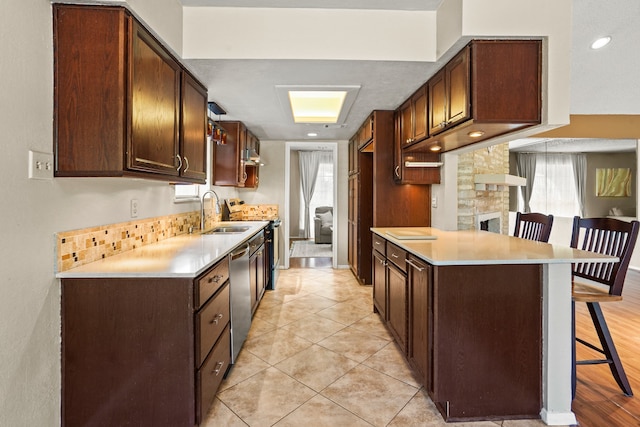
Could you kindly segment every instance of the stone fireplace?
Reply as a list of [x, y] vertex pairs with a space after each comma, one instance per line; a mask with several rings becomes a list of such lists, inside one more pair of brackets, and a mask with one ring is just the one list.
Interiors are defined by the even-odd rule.
[[487, 187], [486, 189], [477, 189], [475, 183], [475, 175], [482, 174], [509, 174], [509, 153], [508, 142], [487, 148], [483, 148], [458, 155], [458, 230], [479, 230], [485, 227], [490, 231], [508, 235], [509, 195], [508, 187], [500, 186]]

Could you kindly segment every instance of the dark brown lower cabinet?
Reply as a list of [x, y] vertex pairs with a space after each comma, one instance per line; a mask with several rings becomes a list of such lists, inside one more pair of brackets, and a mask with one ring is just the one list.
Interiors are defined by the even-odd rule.
[[[434, 266], [408, 252], [405, 259], [393, 258], [395, 244], [387, 242], [386, 258], [374, 252], [374, 278], [378, 258], [387, 263], [387, 295], [386, 318], [381, 310], [377, 309], [401, 349], [405, 350], [408, 362], [446, 421], [490, 420], [539, 418], [542, 402], [542, 265], [458, 265]], [[406, 275], [398, 265], [406, 262]], [[379, 306], [374, 287], [374, 307]]]
[[198, 425], [205, 415], [230, 363], [229, 300], [228, 261], [225, 259], [198, 278], [96, 278], [62, 279], [62, 426], [125, 426], [144, 425], [173, 427]]
[[387, 324], [401, 350], [406, 354], [407, 318], [407, 282], [405, 272], [398, 268], [395, 264], [389, 263], [387, 267], [388, 291]]
[[386, 258], [384, 254], [376, 250], [374, 245], [372, 264], [373, 264], [372, 271], [373, 297], [374, 311], [378, 313], [383, 320], [387, 321], [387, 278], [386, 273], [387, 265]]
[[431, 294], [432, 266], [409, 254], [407, 258], [407, 264], [408, 336], [407, 357], [410, 364], [428, 390], [432, 389], [432, 382], [433, 376], [429, 353], [432, 346], [429, 340], [431, 335], [429, 329], [432, 323], [433, 315], [430, 305], [432, 298]]

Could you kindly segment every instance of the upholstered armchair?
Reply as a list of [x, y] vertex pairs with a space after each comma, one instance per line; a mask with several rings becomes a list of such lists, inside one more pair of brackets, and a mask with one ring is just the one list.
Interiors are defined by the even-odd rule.
[[333, 211], [332, 207], [325, 206], [321, 207], [317, 207], [315, 211], [314, 224], [315, 235], [314, 238], [316, 244], [325, 243], [332, 243], [333, 219]]

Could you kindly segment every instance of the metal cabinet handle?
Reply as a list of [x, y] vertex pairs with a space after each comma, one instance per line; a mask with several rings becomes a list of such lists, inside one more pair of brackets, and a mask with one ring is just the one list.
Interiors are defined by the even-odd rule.
[[216, 363], [216, 367], [211, 373], [216, 375], [217, 377], [221, 371], [222, 367], [224, 366], [224, 362], [221, 361]]
[[392, 257], [397, 259], [398, 257], [398, 255], [394, 253], [391, 254]]
[[176, 158], [177, 158], [179, 162], [178, 166], [176, 170], [179, 171], [180, 171], [180, 170], [182, 166], [182, 158], [177, 153]]
[[209, 324], [215, 324], [217, 325], [220, 319], [221, 320], [223, 318], [223, 314], [218, 314], [211, 320], [210, 320]]
[[221, 275], [216, 275], [212, 277], [211, 276], [208, 280], [208, 284], [209, 283], [215, 282], [218, 283], [219, 281], [222, 277]]
[[408, 264], [419, 271], [420, 272], [421, 272], [425, 269], [421, 267], [420, 267], [415, 264], [409, 259], [407, 259], [406, 262]]
[[187, 170], [189, 169], [189, 164], [188, 159], [185, 155], [184, 160], [186, 164], [186, 166], [184, 170], [183, 169], [183, 173], [188, 171]]
[[396, 166], [394, 172], [396, 176], [396, 177], [400, 178], [400, 172], [399, 174], [400, 166]]

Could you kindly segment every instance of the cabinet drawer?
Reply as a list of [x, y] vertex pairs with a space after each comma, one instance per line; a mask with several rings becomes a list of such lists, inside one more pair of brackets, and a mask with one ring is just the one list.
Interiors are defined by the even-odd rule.
[[196, 419], [198, 426], [206, 414], [213, 400], [221, 382], [229, 366], [231, 357], [230, 348], [230, 327], [228, 324], [225, 329], [210, 355], [207, 358], [201, 369], [197, 371], [196, 396], [197, 396], [196, 407]]
[[194, 305], [196, 309], [201, 307], [227, 280], [229, 277], [229, 259], [226, 257], [219, 262], [201, 278], [197, 280], [197, 288], [194, 294], [195, 301]]
[[200, 366], [225, 327], [229, 323], [230, 315], [229, 285], [227, 283], [196, 315], [196, 367]]
[[392, 262], [401, 270], [406, 273], [406, 255], [407, 255], [406, 251], [391, 243], [387, 242], [386, 248], [387, 252], [387, 259]]
[[373, 248], [377, 251], [384, 256], [386, 255], [386, 240], [376, 234], [373, 234], [373, 239], [372, 237], [373, 244]]

